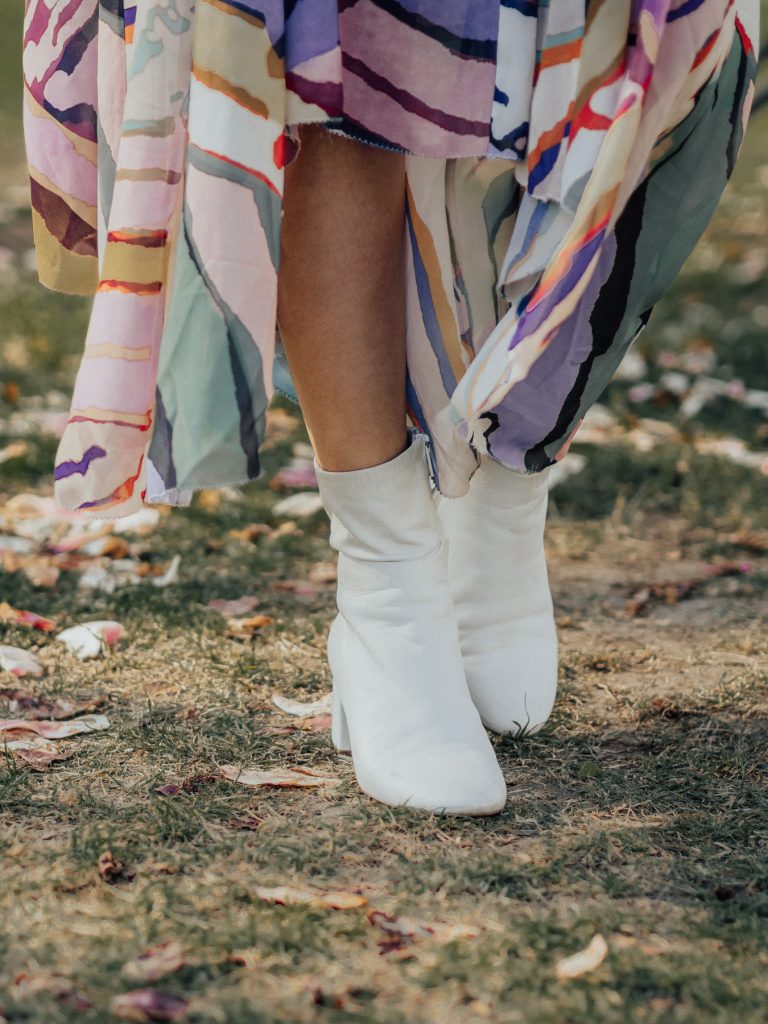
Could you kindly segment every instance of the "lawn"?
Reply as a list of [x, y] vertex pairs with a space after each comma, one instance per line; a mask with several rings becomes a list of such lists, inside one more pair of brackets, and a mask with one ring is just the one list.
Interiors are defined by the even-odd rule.
[[[316, 702], [330, 691], [323, 645], [334, 610], [333, 554], [323, 511], [301, 516], [277, 503], [298, 490], [284, 471], [292, 459], [305, 466], [307, 436], [295, 405], [278, 397], [273, 405], [261, 481], [242, 489], [198, 494], [191, 509], [175, 510], [132, 532], [79, 538], [46, 505], [58, 426], [67, 406], [87, 317], [87, 303], [43, 291], [30, 271], [30, 226], [20, 165], [16, 50], [19, 4], [0, 13], [0, 159], [0, 642], [37, 655], [41, 675], [0, 674], [0, 718], [87, 719], [90, 729], [23, 756], [0, 749], [0, 1022], [99, 1024], [120, 1019], [252, 1024], [287, 1022], [583, 1024], [765, 1022], [768, 1003], [768, 302], [768, 109], [754, 119], [733, 181], [709, 230], [564, 462], [573, 472], [552, 489], [547, 544], [561, 647], [560, 695], [551, 724], [534, 738], [493, 740], [510, 789], [505, 812], [485, 819], [441, 818], [375, 803], [358, 792], [350, 759], [331, 749], [325, 705], [299, 716], [279, 709], [272, 698]], [[117, 621], [125, 635], [96, 659], [81, 660], [56, 638], [60, 629], [93, 620]], [[292, 779], [321, 785], [249, 787], [227, 778], [226, 767], [292, 771]], [[41, 630], [18, 622], [3, 603], [53, 620]], [[562, 960], [589, 947], [598, 955], [566, 978]]]

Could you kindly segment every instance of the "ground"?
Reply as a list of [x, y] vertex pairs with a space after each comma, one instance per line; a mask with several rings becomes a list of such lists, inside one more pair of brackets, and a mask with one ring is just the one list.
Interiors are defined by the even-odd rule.
[[[109, 719], [108, 729], [55, 742], [66, 758], [39, 770], [8, 752], [0, 755], [0, 1021], [98, 1024], [119, 1018], [242, 1024], [276, 1021], [455, 1024], [487, 1020], [530, 1024], [763, 1022], [768, 1004], [768, 454], [768, 405], [766, 241], [766, 116], [755, 120], [734, 180], [710, 229], [566, 461], [579, 470], [552, 489], [546, 544], [561, 644], [560, 692], [554, 716], [544, 732], [521, 741], [493, 738], [510, 793], [502, 814], [480, 819], [441, 818], [378, 804], [358, 792], [350, 759], [334, 753], [323, 713], [303, 720], [277, 710], [273, 693], [308, 702], [329, 692], [323, 645], [333, 610], [332, 553], [325, 514], [281, 515], [274, 504], [290, 492], [279, 475], [306, 436], [294, 404], [275, 401], [262, 481], [241, 491], [199, 494], [192, 508], [164, 515], [151, 531], [55, 552], [65, 528], [54, 522], [31, 542], [19, 494], [50, 495], [51, 458], [82, 340], [87, 304], [42, 291], [29, 270], [29, 214], [14, 161], [5, 161], [0, 230], [0, 459], [0, 602], [54, 619], [50, 632], [0, 620], [0, 643], [36, 651], [44, 670], [40, 677], [0, 675], [0, 717], [44, 716], [67, 699]], [[99, 618], [119, 621], [126, 636], [102, 657], [82, 662], [55, 639], [58, 629]], [[301, 767], [340, 783], [314, 788], [250, 788], [222, 777], [222, 765], [261, 769]], [[608, 953], [569, 980], [557, 964], [603, 936]], [[82, 587], [84, 570], [108, 578], [120, 561], [142, 581], [109, 590]], [[246, 595], [260, 599], [243, 617], [267, 616], [238, 626], [207, 603]], [[304, 890], [349, 907], [277, 902], [281, 885]], [[7, 154], [16, 110], [6, 96], [0, 119]], [[175, 582], [154, 586], [175, 555], [182, 557]]]

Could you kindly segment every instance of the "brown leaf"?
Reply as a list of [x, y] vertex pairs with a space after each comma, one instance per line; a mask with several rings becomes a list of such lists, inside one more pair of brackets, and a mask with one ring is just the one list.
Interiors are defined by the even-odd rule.
[[722, 561], [707, 566], [706, 571], [713, 576], [738, 576], [752, 572], [754, 567], [751, 562], [735, 561]]
[[101, 698], [79, 701], [66, 698], [57, 698], [50, 700], [32, 695], [25, 691], [12, 688], [0, 688], [0, 698], [5, 698], [9, 702], [11, 711], [24, 713], [33, 719], [41, 719], [46, 718], [58, 720], [70, 718], [78, 714], [92, 711], [99, 707], [103, 702]]
[[335, 787], [341, 784], [341, 779], [332, 777], [322, 776], [308, 769], [298, 767], [288, 768], [278, 768], [269, 770], [247, 769], [232, 765], [225, 765], [220, 768], [222, 776], [231, 781], [250, 787], [297, 787], [301, 788], [310, 787]]
[[255, 892], [264, 902], [275, 903], [282, 905], [293, 904], [304, 904], [319, 908], [334, 909], [354, 909], [368, 904], [366, 898], [356, 893], [341, 891], [328, 891], [304, 889], [286, 886], [273, 887], [275, 888], [256, 887]]
[[372, 909], [367, 915], [369, 922], [374, 926], [385, 932], [389, 937], [386, 941], [380, 944], [380, 952], [387, 953], [405, 948], [411, 941], [423, 938], [433, 938], [440, 942], [448, 942], [458, 938], [473, 938], [481, 934], [481, 929], [475, 926], [437, 922], [429, 922], [405, 916], [394, 917], [379, 910]]
[[109, 728], [109, 719], [103, 715], [86, 715], [67, 721], [55, 721], [24, 719], [0, 719], [0, 736], [5, 732], [14, 731], [32, 732], [49, 739], [60, 739], [87, 732], [102, 731]]
[[186, 1015], [188, 1004], [185, 999], [151, 988], [144, 988], [131, 991], [114, 997], [110, 1005], [112, 1014], [120, 1019], [138, 1022], [164, 1022], [175, 1021]]
[[193, 793], [211, 783], [219, 780], [220, 776], [212, 774], [201, 774], [186, 778], [179, 783], [169, 783], [155, 788], [155, 792], [167, 796], [174, 796], [183, 793]]
[[744, 530], [729, 535], [725, 538], [729, 543], [742, 548], [746, 550], [758, 553], [768, 553], [768, 531], [750, 531]]
[[584, 949], [572, 955], [559, 960], [555, 966], [556, 977], [560, 980], [569, 980], [577, 978], [596, 969], [606, 958], [608, 951], [608, 944], [602, 935], [596, 934]]
[[322, 732], [330, 729], [332, 724], [332, 717], [330, 713], [325, 713], [311, 717], [304, 718], [297, 722], [284, 725], [277, 725], [266, 728], [262, 734], [271, 735], [286, 735], [297, 731], [316, 732]]
[[227, 620], [228, 628], [227, 635], [236, 638], [249, 638], [257, 631], [274, 623], [274, 618], [268, 615], [263, 614], [259, 614], [249, 618], [230, 618]]
[[0, 449], [0, 464], [18, 458], [24, 457], [29, 452], [29, 447], [26, 441], [12, 442]]
[[179, 942], [172, 940], [148, 948], [123, 966], [123, 973], [132, 980], [144, 982], [153, 982], [178, 970], [186, 963], [183, 950]]
[[263, 523], [254, 523], [242, 528], [230, 530], [228, 535], [233, 538], [248, 543], [253, 543], [263, 536], [269, 535], [273, 532], [271, 527]]
[[56, 584], [60, 576], [61, 569], [56, 560], [44, 554], [29, 554], [3, 551], [0, 557], [0, 561], [5, 572], [10, 573], [21, 571], [34, 586], [44, 588], [51, 588]]
[[337, 562], [319, 562], [311, 566], [308, 575], [309, 580], [315, 583], [331, 583], [337, 580]]
[[97, 865], [98, 873], [102, 880], [108, 884], [115, 884], [121, 881], [132, 881], [135, 877], [136, 871], [126, 867], [124, 863], [114, 857], [111, 851], [105, 850], [99, 857]]
[[67, 759], [72, 756], [73, 751], [62, 751], [51, 741], [39, 736], [10, 733], [0, 737], [0, 751], [7, 750], [17, 759], [26, 763], [36, 770], [46, 770], [53, 762]]
[[634, 617], [645, 611], [654, 603], [661, 603], [672, 605], [690, 597], [696, 592], [701, 581], [697, 580], [690, 580], [681, 582], [670, 582], [646, 585], [635, 592], [630, 598], [625, 610], [628, 615]]
[[266, 819], [255, 814], [247, 814], [241, 817], [233, 817], [226, 822], [227, 827], [237, 830], [248, 831], [257, 831], [259, 827], [263, 824]]
[[674, 702], [664, 697], [656, 697], [650, 702], [647, 714], [650, 716], [660, 717], [667, 720], [674, 720], [694, 713], [690, 711], [682, 709]]

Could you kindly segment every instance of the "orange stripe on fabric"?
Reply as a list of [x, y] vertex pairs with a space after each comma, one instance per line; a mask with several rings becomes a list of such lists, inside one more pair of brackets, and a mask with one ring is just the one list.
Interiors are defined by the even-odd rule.
[[142, 283], [110, 279], [106, 279], [99, 282], [98, 289], [99, 292], [120, 292], [128, 294], [143, 295], [159, 295], [162, 289], [162, 282], [158, 281]]
[[565, 129], [571, 119], [573, 107], [573, 103], [571, 102], [565, 117], [550, 129], [542, 134], [539, 139], [535, 149], [530, 154], [528, 160], [528, 165], [531, 169], [538, 164], [542, 156], [545, 151], [562, 142]]
[[454, 377], [457, 381], [465, 374], [466, 367], [458, 347], [452, 343], [454, 338], [461, 344], [457, 324], [451, 313], [451, 307], [445, 293], [438, 255], [432, 235], [424, 222], [419, 216], [410, 187], [406, 184], [406, 190], [408, 209], [421, 261], [427, 275], [431, 300]]
[[546, 49], [541, 54], [536, 68], [535, 79], [536, 81], [544, 69], [571, 62], [579, 58], [582, 50], [583, 39], [581, 38]]

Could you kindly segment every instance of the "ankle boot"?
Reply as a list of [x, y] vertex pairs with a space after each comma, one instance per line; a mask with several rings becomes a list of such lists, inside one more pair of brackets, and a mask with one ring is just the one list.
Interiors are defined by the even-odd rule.
[[363, 792], [384, 803], [452, 814], [496, 814], [506, 802], [506, 785], [488, 736], [470, 696], [464, 676], [458, 629], [447, 579], [447, 553], [430, 488], [424, 436], [411, 427], [405, 451], [383, 464], [352, 471], [326, 471], [314, 460], [320, 495], [331, 521], [330, 544], [338, 552], [337, 613], [328, 635], [328, 659], [333, 681], [332, 742], [337, 750], [351, 752], [357, 781]]
[[471, 696], [486, 727], [496, 732], [523, 735], [538, 732], [551, 713], [557, 686], [557, 637], [543, 541], [548, 495], [548, 470], [534, 474], [518, 474], [482, 453], [480, 465], [471, 479], [469, 493], [456, 499], [436, 494], [437, 508], [448, 543], [450, 584], [458, 619], [465, 672]]

